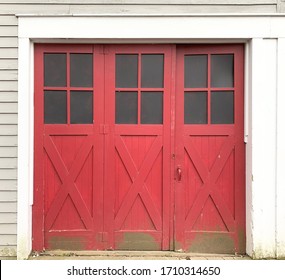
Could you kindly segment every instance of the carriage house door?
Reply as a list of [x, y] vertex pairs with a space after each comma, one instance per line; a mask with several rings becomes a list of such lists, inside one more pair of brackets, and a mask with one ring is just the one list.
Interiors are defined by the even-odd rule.
[[243, 111], [243, 45], [192, 45], [177, 48], [176, 97], [176, 133], [175, 137], [176, 155], [176, 177], [175, 192], [176, 222], [175, 233], [176, 249], [180, 248], [192, 252], [217, 253], [245, 253], [245, 167], [243, 129], [244, 124]]
[[180, 250], [211, 253], [244, 252], [244, 154], [243, 131], [243, 47], [237, 45], [71, 45], [35, 44], [35, 132], [33, 230], [33, 249], [100, 250]]

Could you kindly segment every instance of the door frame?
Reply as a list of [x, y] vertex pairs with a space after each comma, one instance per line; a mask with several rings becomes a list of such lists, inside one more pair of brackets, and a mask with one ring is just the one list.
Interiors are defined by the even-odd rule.
[[[46, 43], [67, 42], [120, 43], [220, 43], [245, 43], [245, 140], [248, 144], [246, 154], [246, 200], [247, 254], [257, 257], [272, 257], [285, 255], [285, 225], [281, 223], [285, 216], [285, 206], [281, 202], [285, 200], [285, 175], [280, 168], [285, 165], [285, 151], [284, 147], [285, 133], [282, 122], [278, 122], [278, 133], [276, 137], [276, 120], [274, 116], [269, 119], [259, 113], [260, 109], [270, 107], [277, 115], [277, 119], [285, 120], [285, 112], [280, 106], [285, 97], [281, 94], [285, 89], [285, 80], [280, 78], [285, 75], [285, 65], [281, 62], [285, 60], [285, 31], [282, 27], [285, 23], [285, 15], [274, 14], [266, 15], [262, 14], [250, 15], [246, 14], [194, 15], [127, 15], [117, 14], [111, 15], [51, 16], [18, 15], [19, 29], [18, 36], [19, 48], [18, 97], [18, 205], [17, 240], [17, 259], [26, 259], [31, 251], [32, 230], [33, 178], [34, 143], [33, 88], [33, 59], [34, 55], [33, 44], [37, 42]], [[264, 167], [259, 164], [264, 147], [257, 141], [260, 134], [269, 146], [268, 151], [264, 156], [268, 167], [272, 166], [267, 177], [264, 177]], [[274, 71], [268, 76], [263, 69], [265, 63], [263, 55], [267, 50], [268, 60], [278, 61], [278, 67], [270, 65]], [[265, 97], [265, 90], [271, 89], [275, 85], [275, 92], [279, 102], [277, 108], [275, 95], [271, 96], [269, 101], [259, 97], [261, 92]], [[271, 129], [265, 135], [259, 121]], [[258, 213], [265, 211], [267, 216], [261, 217]], [[266, 87], [260, 86], [260, 80], [264, 80]], [[275, 187], [271, 189], [265, 188], [269, 183]], [[267, 198], [267, 204], [262, 204], [263, 198]], [[87, 28], [91, 26], [97, 26], [101, 28]], [[278, 148], [278, 154], [276, 159], [276, 148]], [[278, 174], [274, 168], [277, 164]], [[137, 27], [129, 30], [129, 26]], [[276, 51], [277, 46], [279, 51], [277, 56]]]

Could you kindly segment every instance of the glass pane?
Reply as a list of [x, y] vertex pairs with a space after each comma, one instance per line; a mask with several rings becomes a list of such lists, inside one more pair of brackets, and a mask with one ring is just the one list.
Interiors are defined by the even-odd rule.
[[59, 86], [66, 86], [66, 54], [44, 54], [44, 85], [47, 86], [54, 86], [52, 87]]
[[119, 55], [116, 55], [116, 87], [119, 88], [136, 88], [138, 85], [138, 55], [134, 55], [123, 54]]
[[137, 124], [138, 120], [137, 121], [138, 109], [138, 93], [136, 92], [116, 92], [116, 106], [115, 120], [116, 124]]
[[207, 86], [207, 55], [189, 55], [184, 57], [184, 84], [185, 88], [206, 88]]
[[214, 124], [230, 124], [234, 123], [234, 95], [233, 91], [215, 91], [211, 92], [211, 123]]
[[207, 92], [185, 92], [184, 97], [184, 123], [187, 124], [206, 124], [207, 122]]
[[145, 88], [162, 88], [164, 83], [164, 55], [158, 54], [149, 54], [147, 55], [142, 55], [142, 69], [141, 86]]
[[93, 55], [91, 54], [71, 54], [70, 57], [70, 82], [71, 86], [76, 87], [92, 87], [93, 85]]
[[70, 100], [70, 123], [75, 124], [84, 124], [93, 123], [93, 93], [90, 91], [71, 91]]
[[67, 95], [66, 91], [44, 91], [44, 123], [47, 124], [63, 124], [67, 123], [67, 100], [66, 95]]
[[162, 124], [163, 122], [163, 93], [161, 92], [142, 92], [141, 95], [141, 123], [144, 124]]
[[233, 55], [229, 54], [225, 54], [227, 55], [212, 55], [211, 58], [211, 87], [233, 87], [234, 85], [234, 60]]

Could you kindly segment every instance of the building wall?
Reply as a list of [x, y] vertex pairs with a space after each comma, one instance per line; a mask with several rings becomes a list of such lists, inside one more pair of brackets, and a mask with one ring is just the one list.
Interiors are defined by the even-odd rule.
[[268, 13], [285, 12], [285, 0], [211, 0], [116, 0], [48, 0], [44, 1], [40, 0], [0, 0], [0, 255], [16, 255], [17, 231], [17, 187], [21, 187], [21, 182], [17, 182], [17, 128], [18, 74], [18, 21], [17, 14], [41, 14], [45, 15], [64, 14], [165, 14], [218, 13]]

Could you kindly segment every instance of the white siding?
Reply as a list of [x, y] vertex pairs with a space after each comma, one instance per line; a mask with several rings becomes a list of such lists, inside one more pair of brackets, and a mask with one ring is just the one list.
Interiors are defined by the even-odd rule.
[[15, 198], [17, 187], [16, 173], [17, 167], [17, 102], [18, 98], [17, 94], [18, 64], [18, 42], [17, 38], [18, 26], [18, 21], [15, 14], [78, 14], [82, 13], [93, 14], [107, 14], [111, 13], [134, 14], [158, 14], [197, 13], [264, 13], [285, 12], [285, 2], [281, 0], [172, 0], [78, 0], [0, 0], [0, 255], [13, 255], [16, 251], [16, 202]]

